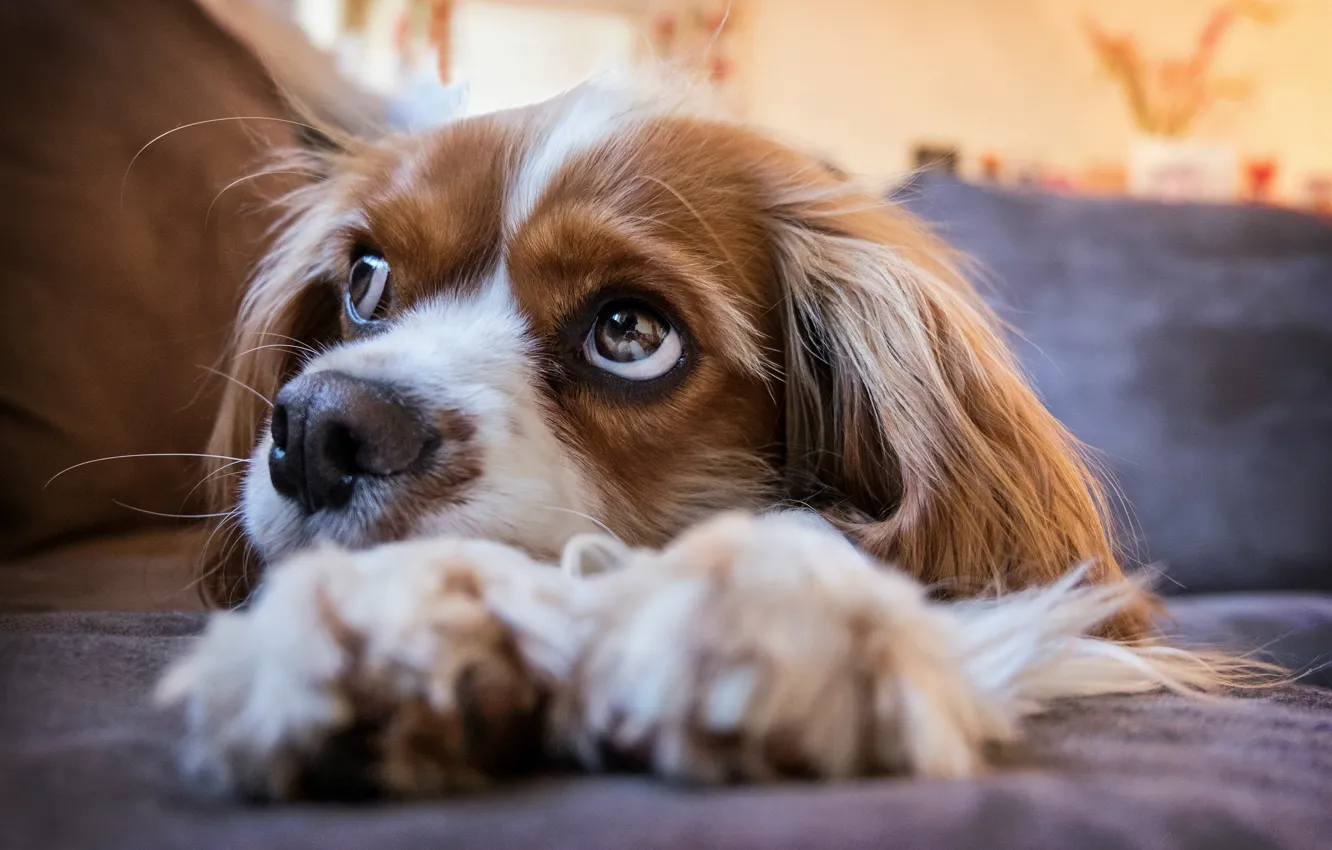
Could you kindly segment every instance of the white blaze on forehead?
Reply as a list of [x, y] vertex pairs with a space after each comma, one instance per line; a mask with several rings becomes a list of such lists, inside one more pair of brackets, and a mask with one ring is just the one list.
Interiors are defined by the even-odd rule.
[[602, 143], [633, 120], [642, 109], [642, 104], [628, 94], [585, 85], [550, 103], [551, 107], [557, 110], [549, 122], [542, 126], [520, 164], [506, 198], [504, 220], [506, 233], [513, 234], [528, 219], [555, 178], [570, 161]]
[[531, 341], [528, 324], [513, 298], [505, 268], [501, 265], [477, 290], [458, 293], [444, 293], [418, 305], [393, 322], [380, 334], [335, 348], [312, 362], [308, 371], [339, 370], [361, 377], [411, 387], [426, 399], [445, 397], [474, 382], [509, 390], [528, 373]]

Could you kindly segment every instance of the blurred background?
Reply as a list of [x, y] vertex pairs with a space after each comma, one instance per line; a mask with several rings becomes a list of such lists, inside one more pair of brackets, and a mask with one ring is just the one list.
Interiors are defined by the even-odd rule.
[[428, 74], [469, 87], [471, 108], [481, 112], [545, 98], [597, 72], [660, 60], [683, 66], [712, 82], [732, 112], [866, 176], [890, 177], [925, 163], [955, 170], [965, 178], [1082, 193], [1129, 193], [1174, 199], [1255, 200], [1332, 211], [1332, 2], [1322, 0], [843, 0], [286, 0], [285, 7], [317, 44], [335, 53], [344, 70], [378, 90], [397, 91]]

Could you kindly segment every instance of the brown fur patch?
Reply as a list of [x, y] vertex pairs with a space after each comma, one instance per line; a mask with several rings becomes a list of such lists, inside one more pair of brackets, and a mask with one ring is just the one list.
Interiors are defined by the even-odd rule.
[[345, 207], [349, 210], [332, 241], [333, 262], [346, 261], [357, 248], [382, 255], [392, 268], [393, 286], [390, 316], [443, 292], [473, 292], [499, 262], [502, 246], [502, 217], [504, 193], [523, 139], [513, 128], [495, 120], [481, 119], [421, 135], [396, 138], [374, 147], [347, 165]]
[[406, 538], [422, 517], [444, 505], [459, 503], [467, 498], [468, 489], [483, 473], [481, 453], [475, 441], [476, 429], [469, 417], [455, 409], [435, 410], [434, 427], [438, 441], [427, 468], [411, 476], [404, 476], [382, 514], [376, 536], [380, 542]]
[[[513, 291], [541, 337], [556, 340], [563, 322], [601, 292], [643, 292], [678, 316], [695, 347], [689, 377], [663, 397], [622, 402], [575, 381], [556, 381], [553, 388], [561, 434], [588, 458], [605, 497], [606, 521], [631, 543], [661, 544], [690, 523], [715, 510], [747, 504], [757, 508], [778, 498], [771, 486], [780, 449], [779, 393], [756, 371], [753, 352], [772, 352], [780, 333], [772, 275], [754, 177], [745, 166], [752, 153], [744, 140], [717, 126], [683, 119], [660, 119], [643, 125], [628, 139], [616, 137], [572, 160], [561, 170], [514, 239], [508, 254]], [[694, 155], [706, 152], [710, 168], [701, 169]]]

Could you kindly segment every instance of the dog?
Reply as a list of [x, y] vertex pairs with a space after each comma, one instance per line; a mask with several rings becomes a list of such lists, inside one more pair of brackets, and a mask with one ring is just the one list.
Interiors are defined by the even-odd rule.
[[186, 707], [188, 769], [221, 788], [270, 798], [377, 793], [406, 796], [471, 789], [512, 771], [562, 758], [594, 770], [626, 766], [700, 783], [897, 773], [960, 778], [984, 770], [986, 745], [1018, 737], [1021, 720], [1058, 698], [1168, 688], [1199, 693], [1236, 678], [1236, 662], [1173, 648], [1152, 637], [1154, 599], [1120, 567], [1100, 486], [1076, 444], [1026, 384], [997, 324], [948, 249], [902, 209], [821, 162], [745, 126], [692, 111], [685, 101], [591, 83], [541, 104], [368, 139], [330, 131], [292, 166], [306, 176], [240, 310], [227, 395], [213, 440], [216, 509], [238, 518], [242, 540], [210, 547], [202, 581], [212, 601], [227, 607], [162, 681], [159, 698]]

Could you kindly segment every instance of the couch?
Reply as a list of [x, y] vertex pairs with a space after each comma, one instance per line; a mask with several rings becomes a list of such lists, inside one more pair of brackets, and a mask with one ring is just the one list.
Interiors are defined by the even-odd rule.
[[1332, 226], [1290, 212], [1248, 207], [1182, 207], [1062, 198], [922, 179], [896, 194], [971, 256], [1043, 397], [1099, 455], [1120, 486], [1125, 537], [1170, 597], [1168, 628], [1193, 641], [1258, 651], [1307, 674], [1297, 684], [1205, 703], [1162, 694], [1066, 702], [1033, 721], [1023, 743], [997, 750], [987, 776], [956, 782], [887, 778], [847, 783], [705, 790], [673, 787], [643, 777], [548, 775], [468, 797], [387, 805], [250, 805], [195, 797], [178, 779], [171, 754], [180, 719], [153, 711], [146, 697], [163, 664], [203, 626], [191, 577], [207, 527], [155, 514], [192, 513], [193, 467], [181, 457], [110, 461], [51, 476], [74, 463], [114, 454], [200, 451], [219, 386], [201, 366], [216, 364], [244, 276], [265, 243], [264, 186], [242, 186], [213, 199], [289, 134], [269, 121], [230, 122], [180, 131], [147, 151], [125, 181], [125, 166], [144, 142], [177, 125], [220, 117], [286, 114], [254, 60], [189, 0], [49, 0], [0, 6], [0, 67], [12, 84], [0, 133], [7, 304], [0, 318], [0, 448], [7, 462], [0, 490], [0, 847], [35, 848], [604, 848], [1311, 848], [1332, 846], [1332, 677], [1318, 666], [1332, 658]]

